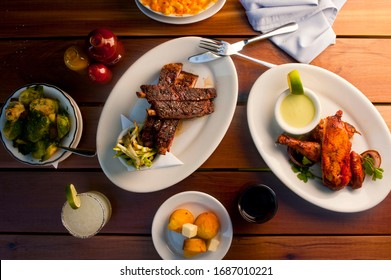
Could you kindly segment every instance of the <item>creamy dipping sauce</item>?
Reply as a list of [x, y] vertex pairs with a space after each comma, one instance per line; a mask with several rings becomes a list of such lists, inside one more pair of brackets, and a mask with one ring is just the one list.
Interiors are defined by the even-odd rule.
[[280, 112], [282, 117], [286, 123], [293, 127], [299, 128], [304, 127], [311, 123], [314, 118], [316, 113], [316, 109], [314, 104], [312, 100], [308, 96], [304, 94], [288, 94], [281, 103]]

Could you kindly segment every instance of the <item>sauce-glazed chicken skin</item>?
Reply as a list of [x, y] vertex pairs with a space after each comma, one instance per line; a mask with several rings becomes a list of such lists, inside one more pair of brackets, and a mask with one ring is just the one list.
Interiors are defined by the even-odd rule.
[[306, 141], [297, 139], [289, 136], [285, 134], [281, 134], [277, 139], [276, 143], [288, 146], [304, 156], [313, 162], [319, 162], [321, 158], [321, 144], [317, 142], [313, 141]]
[[348, 185], [353, 189], [357, 189], [361, 187], [364, 179], [365, 175], [362, 164], [362, 159], [361, 155], [353, 151], [352, 151], [350, 155], [350, 162], [352, 175], [350, 184]]
[[286, 145], [314, 162], [321, 162], [323, 184], [332, 190], [339, 190], [348, 185], [355, 189], [361, 187], [364, 179], [364, 174], [360, 155], [352, 151], [350, 139], [355, 133], [359, 133], [353, 126], [341, 120], [343, 112], [340, 109], [335, 115], [327, 117], [321, 120], [319, 124], [308, 136], [308, 140], [300, 140], [284, 134], [281, 135], [277, 138], [276, 143]]
[[334, 116], [328, 116], [325, 120], [322, 143], [322, 150], [321, 163], [323, 178], [323, 183], [332, 190], [338, 190], [344, 188], [350, 182], [352, 174], [350, 164], [350, 158], [351, 144], [348, 132], [345, 127], [345, 123], [341, 120], [342, 112], [340, 109]]

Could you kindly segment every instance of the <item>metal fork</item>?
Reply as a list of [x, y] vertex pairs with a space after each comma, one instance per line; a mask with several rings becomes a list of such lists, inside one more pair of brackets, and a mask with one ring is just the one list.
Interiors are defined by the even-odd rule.
[[230, 55], [235, 54], [243, 49], [247, 44], [268, 38], [278, 35], [290, 33], [296, 31], [298, 28], [298, 24], [294, 22], [289, 23], [266, 33], [244, 40], [231, 44], [227, 42], [219, 40], [213, 39], [201, 39], [200, 46], [201, 47], [222, 56]]
[[200, 47], [209, 51], [217, 55], [223, 56], [236, 55], [246, 59], [264, 66], [270, 68], [274, 67], [277, 65], [262, 60], [256, 59], [252, 57], [242, 54], [238, 52], [230, 52], [229, 49], [231, 45], [231, 44], [225, 41], [213, 39], [201, 39], [199, 47]]
[[270, 63], [247, 56], [238, 52], [245, 46], [250, 43], [277, 35], [289, 33], [296, 31], [298, 27], [297, 23], [290, 23], [264, 34], [232, 44], [225, 41], [214, 39], [201, 39], [199, 46], [200, 47], [221, 56], [227, 56], [235, 54], [242, 57], [265, 66], [268, 67], [273, 67], [277, 65]]

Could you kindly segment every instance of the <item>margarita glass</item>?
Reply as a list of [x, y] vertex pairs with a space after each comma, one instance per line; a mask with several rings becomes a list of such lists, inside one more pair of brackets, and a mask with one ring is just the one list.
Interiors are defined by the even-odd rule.
[[80, 207], [76, 209], [72, 209], [68, 202], [65, 203], [62, 209], [61, 217], [64, 227], [74, 236], [80, 238], [88, 238], [95, 235], [106, 225], [110, 218], [112, 210], [110, 202], [104, 194], [95, 191], [82, 193], [77, 195], [80, 199], [81, 203]]

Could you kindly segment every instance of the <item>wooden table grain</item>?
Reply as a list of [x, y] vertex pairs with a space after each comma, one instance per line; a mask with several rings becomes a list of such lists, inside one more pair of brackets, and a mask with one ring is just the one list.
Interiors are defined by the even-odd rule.
[[[110, 182], [101, 169], [97, 158], [85, 158], [73, 155], [59, 165], [59, 169], [30, 167], [16, 161], [0, 146], [0, 259], [160, 259], [151, 240], [151, 224], [155, 212], [166, 199], [179, 192], [194, 190], [205, 192], [217, 198], [227, 208], [232, 220], [234, 233], [232, 245], [224, 259], [391, 259], [391, 196], [373, 208], [359, 213], [337, 213], [320, 208], [300, 198], [285, 186], [269, 169], [254, 145], [247, 125], [246, 104], [253, 82], [268, 69], [233, 56], [238, 75], [239, 84], [238, 101], [233, 120], [223, 140], [207, 161], [186, 179], [164, 190], [143, 194], [124, 191]], [[137, 7], [134, 1], [122, 0], [49, 1], [5, 0], [0, 3], [0, 106], [15, 89], [27, 83], [42, 82], [56, 85], [69, 93], [79, 105], [84, 121], [83, 133], [79, 146], [95, 148], [98, 121], [106, 100], [116, 82], [130, 65], [149, 50], [166, 41], [183, 36], [198, 36], [215, 37], [234, 42], [257, 34], [248, 23], [244, 9], [238, 0], [227, 0], [223, 8], [211, 18], [192, 24], [174, 25], [157, 22], [144, 15]], [[375, 106], [391, 130], [391, 56], [389, 49], [391, 38], [391, 3], [386, 0], [348, 0], [338, 15], [333, 27], [337, 35], [337, 43], [329, 47], [310, 63], [338, 74], [361, 90]], [[113, 69], [113, 81], [107, 85], [98, 85], [66, 68], [62, 60], [63, 53], [68, 46], [82, 43], [88, 33], [97, 26], [111, 28], [125, 45], [126, 53], [123, 61]], [[79, 191], [97, 190], [106, 194], [112, 203], [113, 215], [110, 221], [98, 235], [84, 241], [70, 236], [61, 223], [60, 214], [64, 199], [64, 186], [71, 181], [78, 186]], [[273, 220], [261, 225], [249, 224], [241, 218], [236, 208], [237, 195], [241, 188], [249, 182], [264, 183], [273, 187], [279, 199], [279, 209]], [[263, 41], [245, 48], [244, 53], [277, 64], [296, 62], [269, 41]]]

